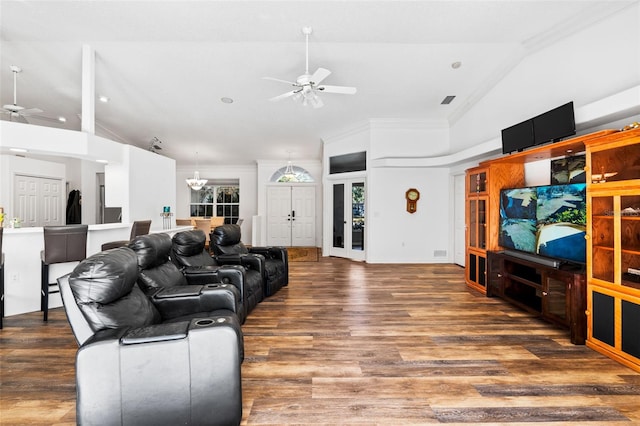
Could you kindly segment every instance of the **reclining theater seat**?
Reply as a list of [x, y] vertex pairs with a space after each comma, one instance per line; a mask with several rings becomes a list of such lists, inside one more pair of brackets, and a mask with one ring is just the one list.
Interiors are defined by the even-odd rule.
[[233, 284], [239, 289], [244, 309], [244, 317], [249, 314], [263, 298], [263, 288], [262, 277], [259, 272], [250, 270], [247, 273], [242, 265], [219, 265], [205, 249], [205, 234], [200, 230], [191, 230], [176, 233], [172, 238], [170, 258], [179, 267], [191, 283], [201, 283], [207, 280], [211, 282], [210, 277], [212, 273], [217, 276], [220, 282]]
[[[235, 306], [232, 310], [237, 315], [240, 322], [244, 321], [244, 308], [240, 292], [237, 287], [230, 283], [224, 283], [217, 271], [212, 271], [206, 278], [205, 282], [199, 279], [195, 282], [189, 282], [185, 276], [171, 260], [169, 256], [171, 249], [171, 237], [163, 233], [158, 233], [139, 236], [133, 239], [128, 246], [136, 253], [139, 270], [138, 283], [143, 292], [155, 299], [159, 298], [153, 295], [160, 289], [165, 289], [163, 295], [169, 291], [184, 292], [183, 287], [195, 284], [201, 285], [206, 284], [211, 294], [217, 292], [223, 294], [234, 300]], [[227, 276], [236, 274], [236, 282], [241, 281], [241, 271], [230, 271]], [[157, 300], [156, 304], [160, 305], [161, 301]]]
[[184, 314], [182, 297], [176, 297], [177, 315], [168, 319], [137, 286], [138, 268], [135, 252], [124, 247], [96, 254], [81, 262], [72, 273], [58, 279], [67, 316], [79, 346], [76, 356], [77, 423], [108, 425], [162, 425], [193, 424], [238, 425], [242, 418], [241, 361], [242, 334], [236, 316], [229, 310], [217, 310], [218, 315], [207, 312], [192, 312]]
[[288, 285], [288, 255], [286, 247], [252, 247], [248, 249], [241, 241], [241, 230], [240, 226], [233, 224], [226, 224], [215, 228], [211, 233], [210, 242], [210, 246], [219, 261], [230, 255], [237, 255], [258, 254], [263, 256], [265, 260], [264, 265], [265, 276], [264, 287], [265, 297], [271, 296], [284, 286]]

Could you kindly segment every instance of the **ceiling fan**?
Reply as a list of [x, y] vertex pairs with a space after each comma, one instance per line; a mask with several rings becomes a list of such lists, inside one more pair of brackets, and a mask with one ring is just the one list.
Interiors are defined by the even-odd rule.
[[324, 85], [320, 84], [323, 80], [331, 74], [331, 71], [324, 68], [318, 68], [312, 76], [309, 72], [309, 50], [308, 48], [309, 36], [312, 32], [312, 27], [303, 27], [302, 32], [306, 38], [306, 52], [305, 73], [297, 78], [295, 82], [288, 81], [270, 77], [264, 77], [264, 79], [286, 83], [293, 86], [294, 89], [270, 99], [270, 101], [278, 101], [285, 98], [291, 97], [295, 100], [301, 100], [304, 106], [310, 104], [315, 108], [319, 108], [323, 106], [323, 102], [318, 96], [318, 92], [345, 94], [356, 94], [356, 87]]
[[7, 104], [2, 106], [3, 110], [2, 112], [9, 115], [11, 121], [16, 121], [27, 122], [26, 117], [30, 116], [34, 116], [43, 112], [40, 108], [25, 108], [17, 104], [17, 74], [23, 70], [19, 67], [11, 64], [10, 68], [13, 73], [13, 104]]

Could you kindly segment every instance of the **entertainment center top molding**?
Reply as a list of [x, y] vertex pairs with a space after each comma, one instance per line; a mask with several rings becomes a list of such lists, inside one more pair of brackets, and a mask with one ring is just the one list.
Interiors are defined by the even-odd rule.
[[542, 145], [523, 151], [504, 156], [499, 158], [485, 161], [480, 163], [480, 166], [485, 166], [491, 164], [504, 164], [511, 163], [518, 164], [532, 162], [566, 156], [574, 155], [585, 151], [585, 142], [594, 139], [618, 132], [618, 130], [608, 129], [569, 139], [551, 144]]

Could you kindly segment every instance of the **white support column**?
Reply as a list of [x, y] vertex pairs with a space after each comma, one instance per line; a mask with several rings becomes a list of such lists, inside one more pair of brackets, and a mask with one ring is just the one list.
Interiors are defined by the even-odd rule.
[[84, 44], [82, 48], [82, 91], [81, 130], [91, 134], [95, 134], [95, 50], [89, 45]]

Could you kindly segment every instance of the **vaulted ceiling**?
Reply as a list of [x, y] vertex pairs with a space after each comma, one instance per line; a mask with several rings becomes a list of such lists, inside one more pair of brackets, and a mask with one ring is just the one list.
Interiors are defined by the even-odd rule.
[[[82, 45], [95, 49], [95, 95], [109, 97], [109, 103], [95, 102], [96, 134], [147, 149], [157, 137], [161, 153], [185, 165], [194, 163], [197, 151], [200, 164], [251, 164], [257, 159], [320, 159], [322, 140], [372, 118], [421, 119], [452, 123], [493, 85], [502, 72], [531, 51], [593, 23], [627, 5], [634, 0], [448, 1], [213, 1], [60, 1], [0, 0], [0, 103], [13, 104], [13, 64], [23, 69], [18, 76], [18, 105], [44, 110], [38, 117], [28, 117], [29, 123], [79, 130], [82, 88]], [[306, 107], [290, 98], [271, 103], [268, 99], [292, 89], [286, 83], [262, 79], [267, 76], [292, 82], [305, 71], [305, 39], [301, 29], [306, 26], [314, 28], [309, 40], [309, 69], [326, 68], [332, 72], [322, 83], [358, 87], [355, 95], [321, 93], [323, 108]], [[449, 105], [440, 104], [446, 96], [456, 96]], [[66, 117], [66, 124], [55, 120], [59, 116]]]

